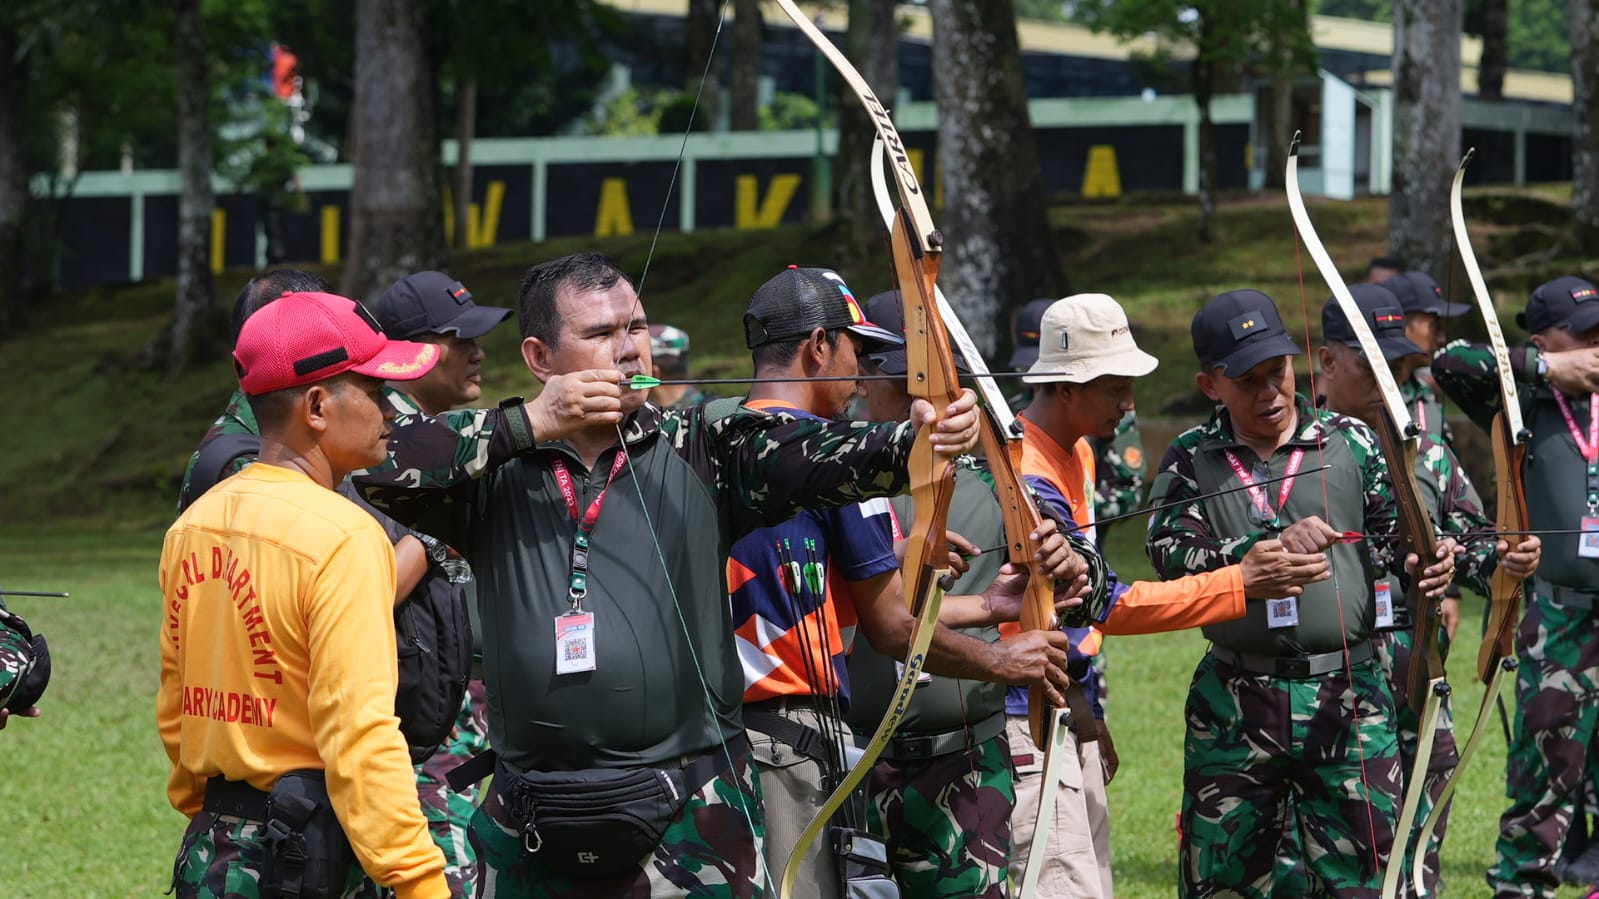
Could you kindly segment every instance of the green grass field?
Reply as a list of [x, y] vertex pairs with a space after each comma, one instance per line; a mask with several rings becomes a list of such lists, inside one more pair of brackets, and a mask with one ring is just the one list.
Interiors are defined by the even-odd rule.
[[[166, 761], [154, 728], [159, 612], [155, 566], [184, 463], [232, 388], [232, 367], [221, 352], [175, 377], [138, 368], [139, 348], [171, 319], [170, 282], [94, 289], [56, 298], [33, 309], [29, 330], [0, 344], [0, 381], [8, 388], [0, 419], [0, 583], [13, 589], [70, 590], [72, 599], [17, 599], [12, 605], [51, 639], [56, 671], [39, 720], [17, 720], [0, 735], [8, 776], [0, 779], [0, 897], [156, 897], [165, 890], [183, 822], [165, 800]], [[1138, 387], [1148, 449], [1155, 455], [1175, 431], [1196, 421], [1188, 322], [1200, 303], [1219, 291], [1251, 285], [1274, 294], [1295, 334], [1327, 296], [1314, 274], [1300, 271], [1286, 207], [1274, 197], [1230, 197], [1219, 210], [1226, 243], [1209, 247], [1193, 241], [1194, 205], [1133, 198], [1114, 203], [1058, 205], [1050, 213], [1074, 291], [1109, 291], [1128, 307], [1138, 341], [1165, 363]], [[650, 261], [643, 297], [650, 319], [680, 325], [693, 335], [695, 370], [708, 376], [749, 372], [738, 319], [752, 289], [787, 264], [834, 265], [836, 234], [789, 226], [776, 231], [665, 236], [649, 258], [650, 236], [507, 245], [461, 254], [449, 267], [486, 304], [513, 305], [521, 274], [530, 263], [580, 249], [601, 249], [636, 274]], [[1117, 894], [1122, 897], [1173, 896], [1184, 696], [1205, 641], [1192, 633], [1110, 640], [1111, 717], [1123, 766], [1111, 790]], [[1493, 734], [1460, 788], [1445, 854], [1445, 874], [1456, 896], [1479, 892], [1502, 808], [1503, 739]], [[1311, 203], [1323, 240], [1351, 277], [1386, 245], [1386, 199], [1366, 198], [1348, 203]], [[1514, 221], [1476, 221], [1473, 234], [1501, 302], [1518, 309], [1528, 287], [1556, 274], [1595, 269], [1593, 260], [1560, 258], [1503, 272], [1493, 269], [1499, 235], [1512, 247]], [[514, 327], [490, 335], [484, 386], [489, 401], [532, 388], [517, 357]], [[1468, 602], [1453, 665], [1456, 708], [1469, 720], [1482, 694], [1470, 674], [1481, 606]], [[1137, 526], [1123, 525], [1113, 531], [1112, 560], [1126, 578], [1149, 577]], [[879, 262], [843, 272], [862, 298], [890, 286]], [[250, 273], [230, 270], [218, 279], [219, 303], [225, 307]], [[1466, 451], [1468, 465], [1487, 457]], [[1477, 432], [1461, 423], [1463, 440]]]
[[[158, 677], [159, 600], [154, 579], [161, 535], [155, 530], [126, 534], [42, 533], [9, 529], [0, 538], [0, 569], [9, 588], [71, 591], [72, 599], [17, 599], [11, 604], [51, 638], [56, 672], [37, 720], [15, 720], [0, 736], [10, 776], [0, 779], [0, 809], [5, 809], [7, 858], [0, 862], [0, 897], [146, 897], [164, 892], [183, 822], [165, 799], [166, 760], [154, 728], [153, 699]], [[1181, 796], [1182, 709], [1191, 672], [1206, 644], [1197, 632], [1109, 640], [1110, 715], [1123, 765], [1110, 791], [1117, 897], [1170, 897], [1175, 891], [1176, 836], [1172, 826]], [[1450, 895], [1480, 892], [1502, 809], [1504, 743], [1495, 729], [1469, 769], [1457, 797], [1443, 859]], [[1470, 674], [1482, 606], [1468, 597], [1451, 668], [1458, 717], [1469, 719], [1480, 703], [1481, 687]], [[1112, 532], [1111, 561], [1128, 580], [1149, 576], [1136, 528], [1123, 524]]]

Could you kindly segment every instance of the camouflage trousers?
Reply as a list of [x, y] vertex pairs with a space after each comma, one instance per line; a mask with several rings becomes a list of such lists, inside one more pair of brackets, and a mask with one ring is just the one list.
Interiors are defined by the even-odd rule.
[[[172, 884], [179, 899], [260, 899], [259, 882], [265, 859], [265, 823], [203, 811], [190, 821], [174, 865]], [[379, 899], [393, 894], [368, 879], [358, 864], [352, 864], [344, 899]]]
[[479, 862], [477, 896], [486, 899], [564, 899], [571, 897], [602, 899], [672, 899], [679, 896], [700, 899], [763, 899], [771, 882], [762, 855], [763, 825], [760, 787], [747, 752], [740, 751], [739, 740], [732, 745], [733, 764], [729, 765], [722, 747], [713, 750], [719, 760], [715, 777], [691, 794], [678, 816], [668, 827], [651, 857], [642, 861], [639, 870], [609, 877], [580, 880], [554, 873], [523, 849], [521, 834], [511, 822], [504, 793], [491, 785], [470, 824], [470, 839]]
[[1179, 897], [1225, 895], [1262, 899], [1274, 895], [1278, 857], [1292, 803], [1309, 878], [1316, 887], [1299, 894], [1376, 898], [1381, 890], [1382, 864], [1390, 851], [1401, 796], [1398, 742], [1393, 729], [1394, 704], [1386, 680], [1374, 659], [1319, 677], [1289, 678], [1247, 673], [1207, 654], [1196, 670], [1186, 707], [1187, 728], [1181, 827]]
[[[1402, 778], [1412, 771], [1419, 739], [1419, 716], [1409, 708], [1407, 677], [1413, 639], [1413, 631], [1405, 629], [1378, 633], [1371, 638], [1377, 660], [1387, 678], [1395, 702]], [[1446, 696], [1441, 704], [1432, 753], [1425, 774], [1425, 784], [1406, 845], [1405, 874], [1400, 883], [1399, 896], [1411, 896], [1411, 878], [1417, 839], [1427, 817], [1431, 812], [1459, 758], [1455, 739], [1451, 702]], [[1290, 800], [1283, 842], [1280, 851], [1275, 889], [1282, 895], [1310, 895], [1310, 884], [1294, 806]], [[1436, 895], [1440, 881], [1440, 851], [1449, 820], [1447, 808], [1433, 832], [1433, 838], [1423, 858], [1426, 895]], [[1440, 643], [1447, 654], [1447, 636], [1439, 630]]]
[[446, 780], [449, 773], [475, 755], [488, 749], [484, 688], [482, 681], [470, 681], [458, 719], [448, 738], [434, 754], [416, 767], [417, 789], [432, 841], [442, 850], [445, 860], [445, 873], [453, 896], [469, 896], [474, 894], [476, 867], [475, 856], [466, 834], [477, 803], [478, 790], [475, 785], [459, 793], [452, 790]]
[[1508, 808], [1501, 816], [1496, 865], [1486, 874], [1489, 886], [1501, 897], [1554, 897], [1559, 880], [1553, 870], [1586, 782], [1586, 765], [1599, 723], [1599, 612], [1557, 604], [1534, 593], [1517, 633], [1518, 667], [1516, 689], [1516, 707], [1506, 768]]
[[1005, 899], [1010, 851], [1010, 815], [1015, 802], [1009, 743], [1003, 730], [994, 737], [969, 748], [922, 760], [881, 760], [873, 767], [866, 784], [868, 829], [886, 838], [893, 875], [906, 897]]

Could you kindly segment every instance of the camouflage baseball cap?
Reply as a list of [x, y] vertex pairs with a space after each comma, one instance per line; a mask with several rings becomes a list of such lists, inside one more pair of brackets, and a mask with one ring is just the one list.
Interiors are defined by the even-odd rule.
[[42, 635], [35, 635], [22, 618], [9, 611], [0, 603], [0, 707], [19, 712], [34, 706], [44, 691], [50, 677], [50, 658], [47, 645]]
[[651, 356], [656, 359], [667, 357], [681, 357], [687, 355], [690, 346], [689, 337], [685, 331], [671, 325], [661, 324], [649, 325]]

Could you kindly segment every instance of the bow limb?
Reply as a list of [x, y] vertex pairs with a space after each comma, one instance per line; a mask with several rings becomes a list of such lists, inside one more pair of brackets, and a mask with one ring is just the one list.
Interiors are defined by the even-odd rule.
[[1388, 468], [1399, 521], [1400, 543], [1395, 556], [1400, 560], [1413, 551], [1419, 558], [1418, 570], [1409, 580], [1406, 599], [1413, 627], [1413, 645], [1407, 680], [1407, 701], [1419, 718], [1417, 759], [1407, 777], [1404, 801], [1394, 832], [1395, 842], [1386, 865], [1382, 895], [1386, 899], [1396, 895], [1409, 833], [1421, 797], [1439, 709], [1449, 690], [1437, 638], [1441, 620], [1439, 604], [1425, 597], [1420, 588], [1420, 569], [1436, 558], [1436, 535], [1415, 475], [1418, 432], [1379, 344], [1315, 231], [1305, 208], [1298, 181], [1297, 134], [1287, 162], [1286, 187], [1292, 215], [1301, 239], [1352, 328], [1376, 380], [1383, 402], [1377, 420], [1369, 423], [1377, 435]]
[[[923, 193], [888, 111], [849, 61], [790, 0], [774, 1], [827, 59], [861, 101], [880, 138], [890, 149], [901, 204], [891, 231], [894, 265], [905, 312], [908, 392], [930, 403], [940, 419], [960, 392], [957, 370], [934, 293], [943, 237], [934, 229]], [[785, 865], [779, 887], [780, 899], [788, 899], [808, 849], [887, 746], [908, 704], [932, 638], [944, 590], [951, 584], [945, 526], [954, 484], [954, 465], [936, 453], [930, 438], [934, 428], [925, 424], [916, 435], [908, 464], [915, 517], [908, 533], [902, 577], [915, 621], [903, 672], [888, 711], [862, 755], [807, 825]]]
[[[1521, 472], [1528, 440], [1508, 349], [1496, 311], [1469, 238], [1462, 203], [1463, 178], [1474, 151], [1468, 150], [1458, 167], [1451, 189], [1451, 216], [1456, 245], [1473, 291], [1474, 302], [1484, 321], [1500, 387], [1501, 408], [1490, 427], [1497, 486], [1496, 526], [1502, 532], [1525, 531], [1527, 519], [1525, 492]], [[1461, 750], [1458, 763], [1444, 783], [1437, 801], [1424, 823], [1417, 840], [1417, 855], [1424, 853], [1458, 783], [1493, 717], [1492, 712], [1506, 675], [1518, 667], [1513, 645], [1522, 599], [1522, 583], [1500, 565], [1490, 578], [1489, 616], [1478, 658], [1477, 675], [1487, 686], [1473, 726]], [[1420, 865], [1412, 872], [1416, 894], [1425, 894]]]

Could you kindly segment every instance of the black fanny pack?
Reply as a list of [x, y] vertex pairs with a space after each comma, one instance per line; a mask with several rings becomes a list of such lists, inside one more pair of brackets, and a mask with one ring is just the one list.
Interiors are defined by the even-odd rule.
[[[722, 754], [719, 748], [681, 768], [629, 768], [547, 772], [534, 770], [504, 775], [507, 810], [512, 824], [522, 833], [524, 850], [557, 873], [576, 878], [604, 877], [634, 868], [658, 846], [668, 826], [676, 819], [690, 795], [715, 775]], [[747, 748], [735, 751], [735, 757], [745, 755]]]

